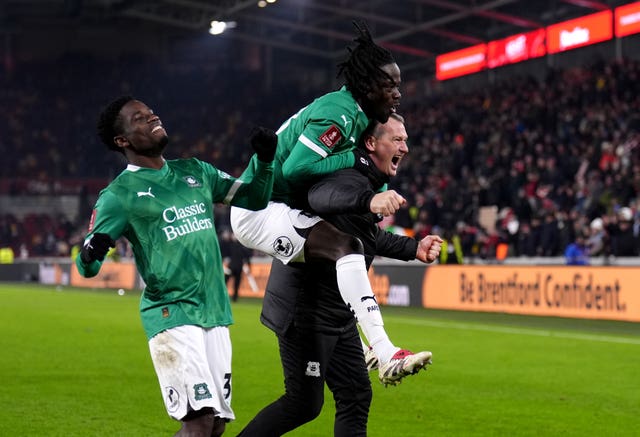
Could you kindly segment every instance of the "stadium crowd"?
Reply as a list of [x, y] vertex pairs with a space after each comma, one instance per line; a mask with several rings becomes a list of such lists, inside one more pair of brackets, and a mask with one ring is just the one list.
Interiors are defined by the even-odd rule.
[[[564, 70], [550, 70], [543, 82], [530, 77], [513, 78], [473, 92], [440, 94], [404, 101], [399, 111], [406, 117], [411, 147], [392, 186], [408, 198], [408, 205], [384, 224], [392, 230], [418, 236], [436, 233], [457, 241], [464, 256], [495, 260], [498, 245], [508, 245], [508, 256], [563, 256], [567, 246], [582, 240], [589, 256], [633, 256], [639, 254], [640, 214], [640, 89], [640, 61], [616, 59]], [[194, 155], [234, 174], [245, 165], [250, 149], [245, 144], [251, 127], [258, 124], [274, 127], [308, 99], [325, 91], [292, 85], [281, 78], [265, 91], [260, 72], [226, 66], [214, 68], [163, 67], [139, 61], [115, 62], [77, 57], [61, 61], [21, 64], [16, 72], [0, 72], [0, 155], [0, 192], [5, 195], [62, 194], [60, 180], [81, 181], [99, 179], [101, 184], [119, 173], [125, 162], [102, 152], [95, 133], [95, 116], [113, 93], [130, 94], [159, 103], [155, 110], [171, 130], [176, 157]], [[10, 211], [0, 211], [0, 247], [12, 246], [17, 256], [57, 256], [66, 254], [86, 229], [87, 216], [83, 200], [77, 224], [60, 214], [33, 214], [18, 218]], [[227, 210], [218, 208], [219, 231], [228, 230]], [[83, 183], [67, 184], [80, 193]], [[82, 199], [97, 195], [89, 188]], [[100, 77], [101, 87], [92, 86]]]

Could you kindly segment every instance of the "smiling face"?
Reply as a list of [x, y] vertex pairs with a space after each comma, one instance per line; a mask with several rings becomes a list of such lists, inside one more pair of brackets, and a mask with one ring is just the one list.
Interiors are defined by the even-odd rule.
[[168, 142], [168, 136], [158, 116], [144, 103], [137, 100], [131, 100], [123, 106], [119, 113], [121, 122], [122, 133], [113, 138], [117, 145], [127, 151], [127, 150], [135, 155], [152, 158], [160, 157], [164, 149]]
[[377, 125], [373, 132], [369, 137], [365, 139], [365, 144], [370, 158], [379, 170], [390, 177], [392, 177], [396, 175], [400, 163], [409, 150], [407, 144], [408, 136], [403, 122], [395, 116], [391, 116], [386, 123]]
[[390, 114], [395, 112], [400, 102], [401, 95], [399, 88], [401, 81], [401, 75], [399, 67], [396, 63], [390, 63], [379, 68], [389, 77], [380, 83], [374, 84], [371, 91], [367, 95], [363, 102], [361, 102], [364, 111], [370, 119], [375, 120], [381, 123], [386, 123], [389, 118]]

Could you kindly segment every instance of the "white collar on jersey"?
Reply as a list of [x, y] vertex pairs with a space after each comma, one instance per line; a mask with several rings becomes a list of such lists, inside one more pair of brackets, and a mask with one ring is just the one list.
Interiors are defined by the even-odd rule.
[[[130, 171], [135, 172], [143, 168], [143, 167], [138, 166], [133, 164], [128, 164], [126, 168], [126, 170]], [[163, 166], [164, 168], [164, 163], [166, 163], [166, 161], [163, 157]]]

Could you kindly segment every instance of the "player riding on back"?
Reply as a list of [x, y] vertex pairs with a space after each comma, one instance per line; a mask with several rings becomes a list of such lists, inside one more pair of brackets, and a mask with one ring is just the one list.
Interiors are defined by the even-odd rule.
[[[356, 26], [359, 34], [349, 56], [339, 67], [346, 80], [346, 85], [339, 90], [320, 97], [291, 117], [278, 129], [278, 145], [274, 162], [274, 189], [270, 204], [262, 211], [249, 211], [234, 207], [231, 211], [231, 225], [239, 241], [246, 246], [274, 257], [284, 262], [312, 262], [315, 258], [335, 262], [340, 294], [345, 303], [351, 308], [363, 332], [380, 363], [380, 380], [385, 384], [396, 384], [405, 376], [425, 367], [431, 360], [431, 352], [426, 351], [415, 354], [394, 346], [386, 333], [378, 305], [364, 305], [375, 298], [367, 274], [362, 243], [358, 238], [338, 230], [332, 225], [305, 211], [308, 188], [321, 177], [341, 169], [366, 165], [355, 145], [371, 121], [385, 123], [399, 105], [401, 76], [399, 67], [387, 50], [375, 44], [366, 26]], [[406, 201], [398, 194], [384, 210], [388, 215], [396, 211]]]

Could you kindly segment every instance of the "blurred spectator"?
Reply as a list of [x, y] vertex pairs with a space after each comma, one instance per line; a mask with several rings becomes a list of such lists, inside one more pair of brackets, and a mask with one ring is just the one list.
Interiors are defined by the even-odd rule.
[[638, 238], [634, 233], [633, 224], [633, 213], [631, 209], [627, 207], [623, 207], [617, 212], [615, 221], [608, 226], [608, 231], [611, 241], [611, 254], [617, 257], [636, 256], [640, 254]]
[[600, 256], [608, 254], [608, 235], [602, 218], [598, 217], [591, 221], [589, 228], [589, 234], [586, 241], [586, 245], [591, 256]]
[[0, 264], [13, 264], [15, 256], [13, 249], [10, 247], [1, 247], [0, 245]]
[[589, 265], [589, 252], [586, 244], [584, 235], [578, 234], [575, 239], [575, 241], [569, 244], [566, 248], [564, 252], [565, 259], [567, 265]]
[[542, 224], [541, 223], [540, 244], [540, 250], [537, 251], [540, 256], [556, 256], [561, 255], [562, 248], [559, 245], [560, 241], [559, 239], [560, 235], [558, 223], [555, 213], [550, 210], [545, 212]]

